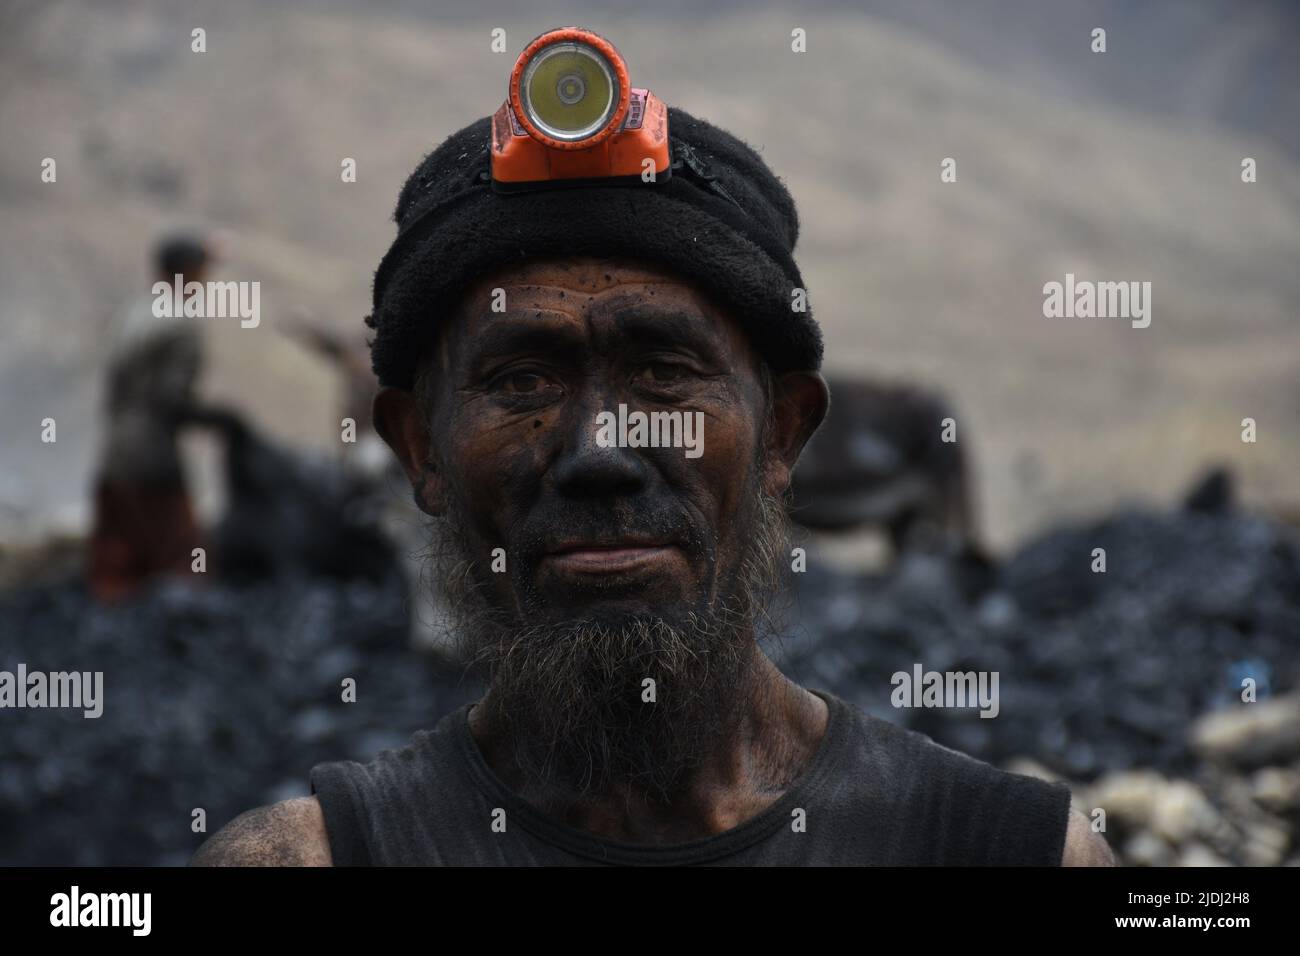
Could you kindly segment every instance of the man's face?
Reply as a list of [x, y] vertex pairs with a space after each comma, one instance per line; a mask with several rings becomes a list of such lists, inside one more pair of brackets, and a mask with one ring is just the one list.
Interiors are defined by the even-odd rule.
[[[518, 761], [568, 776], [637, 776], [666, 793], [722, 725], [746, 689], [755, 651], [752, 615], [757, 591], [766, 585], [780, 553], [784, 514], [778, 501], [799, 450], [825, 413], [825, 388], [819, 376], [802, 374], [784, 399], [769, 402], [761, 361], [740, 326], [694, 286], [658, 268], [621, 261], [582, 259], [531, 263], [497, 271], [466, 292], [429, 357], [420, 398], [390, 389], [376, 400], [376, 425], [403, 460], [423, 509], [444, 519], [441, 576], [459, 600], [471, 650], [492, 668], [490, 699], [535, 753]], [[658, 448], [634, 430], [638, 413], [660, 423]], [[646, 679], [655, 682], [655, 702], [645, 706]]]
[[[437, 354], [431, 428], [450, 495], [467, 518], [470, 545], [489, 568], [494, 549], [507, 570], [482, 577], [494, 605], [524, 623], [590, 619], [609, 623], [649, 613], [676, 615], [702, 610], [734, 584], [757, 500], [765, 398], [758, 359], [737, 324], [684, 282], [653, 268], [590, 261], [525, 265], [490, 276], [469, 291]], [[642, 414], [679, 447], [603, 447], [618, 440], [619, 407]], [[687, 433], [698, 457], [687, 457]]]

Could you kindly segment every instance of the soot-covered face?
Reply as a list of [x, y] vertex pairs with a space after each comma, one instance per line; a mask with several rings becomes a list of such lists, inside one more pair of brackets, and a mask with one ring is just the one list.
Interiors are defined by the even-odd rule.
[[489, 706], [520, 743], [516, 761], [544, 780], [562, 776], [578, 787], [606, 786], [613, 777], [636, 778], [652, 791], [668, 792], [743, 698], [755, 660], [753, 610], [784, 554], [785, 515], [779, 500], [798, 452], [825, 412], [825, 388], [819, 376], [799, 373], [773, 381], [738, 323], [690, 283], [656, 267], [623, 261], [574, 259], [526, 263], [497, 271], [468, 290], [425, 362], [416, 393], [388, 389], [375, 401], [376, 425], [402, 459], [422, 509], [441, 518], [435, 576], [454, 606], [466, 649], [491, 670]]

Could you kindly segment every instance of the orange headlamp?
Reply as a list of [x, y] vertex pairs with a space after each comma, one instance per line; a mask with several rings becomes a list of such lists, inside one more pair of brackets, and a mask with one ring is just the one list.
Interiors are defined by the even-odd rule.
[[625, 61], [610, 42], [588, 30], [569, 26], [544, 33], [527, 44], [512, 69], [507, 99], [492, 118], [491, 176], [494, 189], [505, 192], [596, 182], [652, 182], [671, 175], [667, 106], [646, 89], [631, 88]]

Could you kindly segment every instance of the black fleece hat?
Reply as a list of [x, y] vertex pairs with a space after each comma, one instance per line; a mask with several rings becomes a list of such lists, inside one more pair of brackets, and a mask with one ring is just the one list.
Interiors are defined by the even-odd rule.
[[732, 310], [774, 372], [819, 369], [822, 357], [822, 336], [802, 293], [803, 281], [791, 254], [798, 236], [797, 212], [788, 191], [751, 147], [725, 131], [673, 107], [668, 108], [672, 174], [654, 183], [573, 186], [502, 195], [491, 187], [490, 162], [491, 120], [485, 116], [451, 136], [423, 160], [402, 189], [394, 216], [399, 233], [374, 275], [373, 313], [365, 321], [376, 333], [372, 342], [372, 366], [382, 385], [411, 388], [420, 356], [431, 341], [436, 321], [456, 302], [467, 283], [504, 264], [545, 256], [625, 256], [659, 263], [696, 282]]

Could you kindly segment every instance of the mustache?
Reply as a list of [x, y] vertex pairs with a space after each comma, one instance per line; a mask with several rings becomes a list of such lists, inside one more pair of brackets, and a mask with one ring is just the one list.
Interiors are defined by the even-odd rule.
[[548, 554], [577, 542], [588, 543], [633, 542], [643, 544], [672, 544], [691, 552], [712, 555], [714, 548], [712, 537], [683, 505], [667, 497], [652, 501], [640, 496], [635, 502], [585, 501], [551, 501], [536, 507], [512, 529], [512, 550], [526, 561], [535, 561]]

